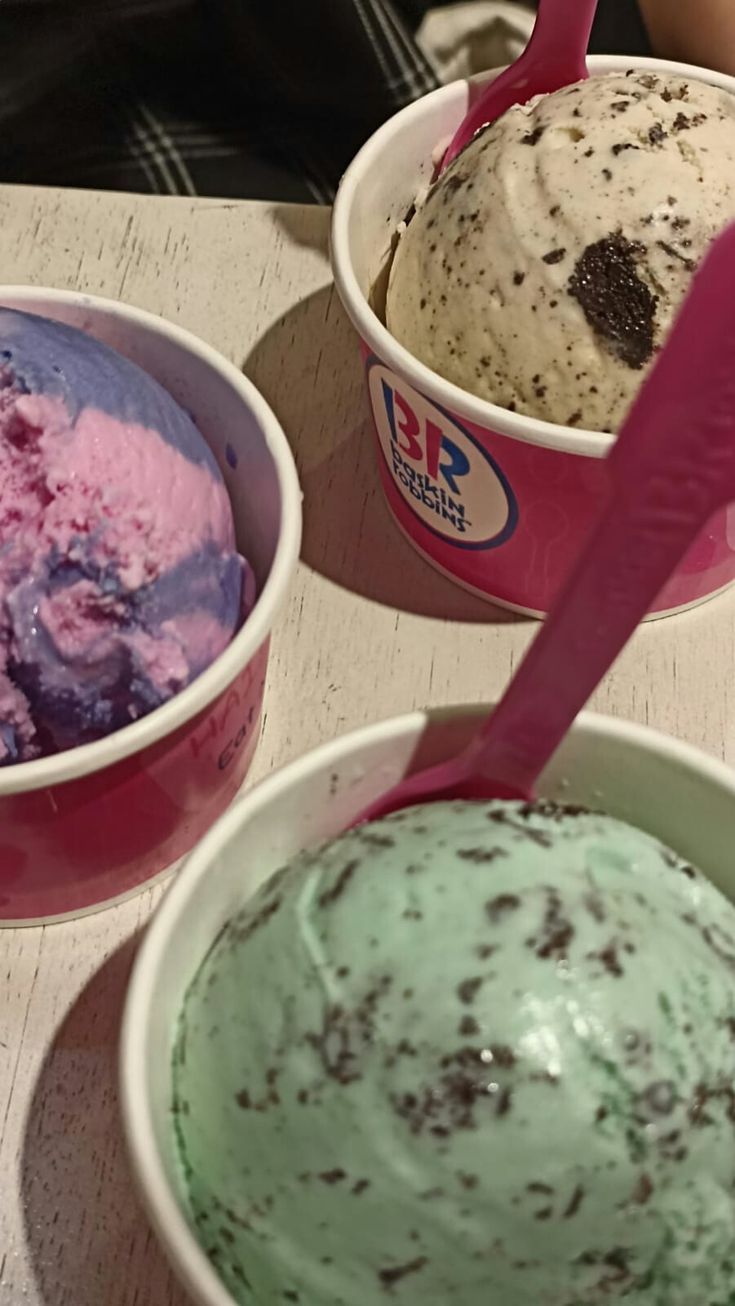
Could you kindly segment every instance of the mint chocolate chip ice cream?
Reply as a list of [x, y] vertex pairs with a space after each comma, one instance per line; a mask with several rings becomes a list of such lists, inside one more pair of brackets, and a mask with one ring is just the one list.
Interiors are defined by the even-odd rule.
[[479, 133], [428, 193], [397, 245], [387, 297], [387, 325], [397, 339], [432, 370], [477, 396], [530, 416], [572, 426], [607, 431], [618, 429], [684, 298], [693, 273], [713, 238], [735, 217], [735, 96], [703, 82], [664, 73], [634, 71], [595, 77], [513, 109]]
[[732, 1306], [735, 1294], [735, 910], [708, 881], [651, 837], [607, 816], [554, 805], [441, 803], [412, 809], [348, 833], [277, 873], [226, 926], [195, 976], [182, 1010], [173, 1063], [177, 1139], [193, 1222], [208, 1253], [237, 1303], [372, 1306], [385, 1299], [436, 1306], [598, 1306]]

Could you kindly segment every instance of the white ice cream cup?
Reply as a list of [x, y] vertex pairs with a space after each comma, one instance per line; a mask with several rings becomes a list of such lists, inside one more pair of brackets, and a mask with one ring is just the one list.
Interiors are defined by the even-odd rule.
[[237, 793], [251, 763], [259, 734], [271, 629], [295, 570], [301, 535], [301, 496], [291, 451], [276, 418], [252, 384], [218, 352], [183, 329], [132, 306], [73, 292], [25, 287], [0, 287], [0, 304], [44, 315], [82, 329], [136, 362], [161, 383], [192, 416], [222, 469], [232, 505], [238, 546], [253, 567], [257, 584], [256, 606], [224, 652], [181, 693], [145, 717], [103, 739], [39, 760], [0, 767], [0, 925], [36, 924], [75, 916], [122, 899], [148, 884], [190, 850]]
[[[372, 802], [411, 771], [449, 758], [467, 741], [488, 708], [468, 706], [402, 716], [365, 728], [319, 748], [266, 779], [226, 814], [201, 842], [173, 883], [149, 929], [136, 960], [127, 997], [121, 1041], [121, 1090], [124, 1126], [135, 1176], [150, 1218], [177, 1274], [197, 1306], [233, 1306], [233, 1301], [198, 1242], [190, 1220], [173, 1138], [171, 1060], [176, 1023], [189, 982], [223, 926], [264, 880], [295, 855], [339, 834]], [[541, 795], [605, 810], [653, 834], [706, 874], [735, 901], [735, 773], [690, 747], [641, 726], [584, 713], [538, 783]]]
[[[331, 236], [333, 269], [338, 292], [360, 338], [381, 479], [390, 510], [403, 533], [428, 562], [466, 588], [505, 607], [536, 616], [545, 615], [598, 514], [607, 484], [605, 460], [613, 439], [609, 436], [528, 418], [472, 396], [429, 370], [392, 337], [373, 308], [375, 286], [384, 280], [394, 234], [418, 194], [432, 176], [432, 152], [451, 137], [483, 79], [460, 81], [431, 93], [394, 116], [369, 139], [345, 173], [335, 202]], [[662, 616], [702, 602], [735, 580], [735, 518], [731, 508], [715, 515], [653, 605], [650, 616]], [[735, 94], [735, 78], [677, 63], [607, 57], [590, 58], [592, 75], [635, 68], [703, 80]], [[455, 451], [466, 469], [450, 491], [431, 462], [430, 447], [435, 450], [438, 430], [442, 448]]]

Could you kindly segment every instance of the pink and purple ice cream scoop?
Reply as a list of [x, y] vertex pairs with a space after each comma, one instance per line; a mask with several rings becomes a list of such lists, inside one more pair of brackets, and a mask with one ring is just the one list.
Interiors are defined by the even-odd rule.
[[190, 416], [144, 370], [83, 332], [46, 318], [4, 308], [0, 310], [0, 765], [25, 761], [96, 740], [142, 717], [184, 688], [225, 649], [253, 602], [253, 576], [236, 548], [231, 504], [217, 463]]

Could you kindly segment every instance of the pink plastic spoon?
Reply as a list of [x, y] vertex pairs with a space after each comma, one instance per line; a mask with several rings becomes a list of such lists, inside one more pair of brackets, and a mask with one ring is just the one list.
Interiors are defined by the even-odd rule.
[[444, 170], [469, 142], [480, 128], [498, 118], [511, 106], [525, 103], [536, 95], [552, 92], [587, 77], [586, 54], [598, 0], [539, 0], [537, 18], [529, 43], [519, 58], [482, 92], [459, 126], [443, 158], [440, 171]]
[[607, 504], [568, 580], [497, 707], [466, 749], [451, 761], [415, 774], [379, 799], [361, 819], [372, 819], [416, 803], [452, 798], [531, 798], [538, 776], [665, 583], [716, 509], [735, 500], [735, 223], [714, 242], [698, 273], [665, 347], [642, 388], [607, 461], [610, 482]]

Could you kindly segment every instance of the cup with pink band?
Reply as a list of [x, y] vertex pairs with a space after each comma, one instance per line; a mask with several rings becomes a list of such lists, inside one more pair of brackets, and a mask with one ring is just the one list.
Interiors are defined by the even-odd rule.
[[0, 422], [6, 497], [0, 505], [20, 522], [6, 520], [0, 570], [5, 625], [0, 630], [0, 925], [34, 924], [84, 913], [122, 899], [160, 876], [187, 853], [232, 800], [249, 770], [259, 735], [271, 629], [295, 567], [300, 542], [301, 506], [297, 476], [285, 437], [263, 398], [232, 364], [193, 335], [142, 310], [72, 292], [7, 286], [1, 289]]
[[[497, 193], [506, 209], [487, 210], [485, 229], [471, 226], [481, 205], [470, 199], [471, 174], [461, 157], [447, 174], [451, 184], [424, 203], [439, 152], [458, 125], [476, 88], [464, 81], [442, 88], [403, 110], [376, 132], [346, 171], [337, 197], [332, 224], [332, 259], [337, 289], [359, 337], [381, 481], [393, 519], [411, 544], [432, 566], [479, 596], [528, 615], [544, 616], [609, 492], [606, 459], [645, 363], [661, 343], [660, 321], [671, 320], [703, 243], [732, 217], [701, 161], [717, 150], [718, 94], [735, 92], [735, 79], [674, 63], [593, 56], [589, 62], [591, 76], [610, 74], [609, 123], [588, 130], [588, 103], [569, 87], [561, 125], [537, 117], [541, 125], [506, 141], [508, 159], [527, 174], [524, 191], [502, 160], [497, 166]], [[648, 616], [663, 616], [701, 603], [735, 580], [735, 518], [731, 508], [715, 515], [658, 597]], [[609, 234], [600, 240], [596, 212], [585, 225], [586, 179], [623, 195], [608, 219]], [[529, 214], [523, 260], [514, 261], [514, 223], [527, 220], [511, 206], [526, 194], [545, 197], [549, 207], [537, 222]], [[401, 273], [401, 328], [404, 344], [386, 326], [386, 289], [394, 260], [388, 309]], [[488, 397], [508, 360], [506, 333], [517, 330], [517, 357], [497, 388], [503, 402]], [[622, 326], [599, 293], [600, 277], [607, 296], [629, 293]], [[540, 269], [538, 303], [527, 298], [535, 268]], [[471, 338], [477, 322], [488, 333], [484, 346]], [[558, 357], [549, 357], [549, 340], [558, 329]], [[602, 367], [610, 395], [597, 383], [594, 367]], [[578, 319], [584, 339], [567, 334]], [[424, 223], [421, 238], [405, 223]], [[643, 232], [641, 240], [625, 237], [629, 230]], [[453, 273], [442, 280], [442, 261]]]

